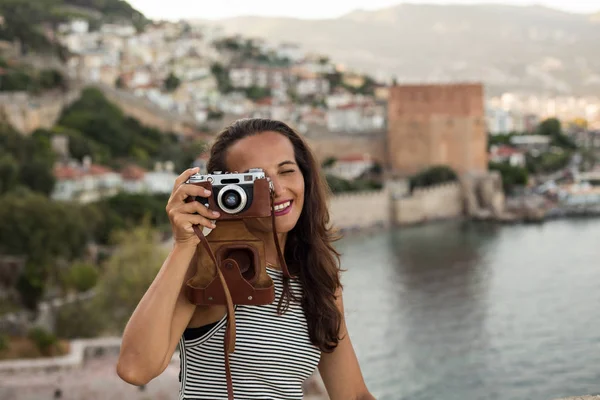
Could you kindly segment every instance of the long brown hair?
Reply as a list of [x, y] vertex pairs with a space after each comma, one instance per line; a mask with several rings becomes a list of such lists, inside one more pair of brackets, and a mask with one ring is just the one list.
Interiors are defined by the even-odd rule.
[[[293, 145], [296, 161], [303, 175], [305, 185], [303, 209], [294, 228], [288, 233], [284, 251], [284, 256], [291, 273], [297, 276], [302, 285], [304, 294], [301, 303], [307, 319], [309, 335], [313, 344], [325, 352], [331, 352], [338, 344], [342, 315], [336, 304], [336, 289], [341, 288], [340, 275], [340, 255], [331, 244], [337, 237], [329, 225], [330, 218], [327, 203], [329, 188], [321, 173], [319, 165], [304, 139], [285, 123], [276, 120], [255, 118], [238, 120], [220, 132], [211, 148], [207, 169], [209, 173], [216, 170], [226, 171], [226, 153], [229, 147], [242, 138], [268, 131], [278, 132], [288, 138]], [[280, 313], [284, 312], [290, 301], [290, 290], [284, 290], [278, 309]], [[289, 288], [289, 281], [284, 279], [285, 289]]]

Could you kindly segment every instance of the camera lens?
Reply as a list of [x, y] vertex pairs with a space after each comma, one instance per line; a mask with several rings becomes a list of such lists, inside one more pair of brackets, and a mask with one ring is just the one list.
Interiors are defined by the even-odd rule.
[[236, 191], [230, 190], [223, 194], [223, 201], [224, 205], [228, 208], [233, 209], [237, 208], [239, 205], [241, 200], [241, 196]]
[[245, 207], [247, 203], [248, 198], [246, 193], [243, 188], [237, 185], [233, 184], [229, 184], [222, 188], [219, 192], [217, 196], [217, 202], [221, 210], [229, 214], [236, 214], [242, 211]]

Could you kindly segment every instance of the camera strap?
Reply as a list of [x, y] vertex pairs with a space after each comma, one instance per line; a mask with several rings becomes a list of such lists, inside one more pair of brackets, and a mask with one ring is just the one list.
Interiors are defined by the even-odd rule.
[[224, 339], [224, 353], [227, 388], [229, 400], [234, 400], [233, 393], [233, 387], [229, 362], [229, 354], [235, 351], [236, 326], [233, 301], [225, 278], [222, 273], [215, 256], [206, 238], [198, 225], [193, 225], [193, 229], [196, 234], [214, 263], [216, 268], [216, 272], [218, 276], [224, 291], [226, 301], [227, 319], [226, 329]]
[[[207, 239], [198, 225], [193, 225], [193, 229], [208, 254], [215, 265], [217, 274], [221, 283], [224, 293], [226, 302], [227, 318], [226, 329], [224, 339], [224, 354], [228, 399], [234, 400], [233, 389], [233, 385], [230, 366], [229, 354], [235, 352], [236, 332], [236, 326], [233, 300], [226, 280], [221, 270], [216, 257]], [[291, 278], [277, 235], [276, 228], [274, 201], [274, 196], [272, 192], [270, 198], [271, 214], [271, 218], [273, 237], [282, 271], [285, 279]], [[287, 289], [289, 293], [289, 288], [286, 281], [284, 285], [284, 293], [282, 293], [282, 300]]]

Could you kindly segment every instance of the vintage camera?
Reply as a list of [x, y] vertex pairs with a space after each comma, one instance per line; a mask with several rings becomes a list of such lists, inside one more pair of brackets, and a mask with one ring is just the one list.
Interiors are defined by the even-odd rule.
[[[226, 304], [228, 292], [233, 303], [251, 305], [272, 303], [274, 296], [273, 282], [266, 272], [265, 242], [251, 233], [246, 223], [249, 219], [269, 218], [274, 233], [275, 229], [272, 197], [274, 187], [262, 169], [252, 169], [243, 173], [224, 173], [217, 171], [210, 174], [194, 174], [185, 183], [202, 186], [211, 191], [210, 197], [189, 197], [186, 201], [199, 201], [209, 209], [220, 212], [215, 229], [196, 233], [201, 238], [201, 245], [205, 248], [197, 250], [196, 264], [197, 274], [187, 282], [189, 299], [193, 304], [202, 305]], [[225, 285], [229, 290], [224, 290]]]
[[270, 195], [272, 190], [272, 183], [266, 176], [262, 169], [251, 169], [246, 173], [223, 173], [217, 170], [211, 174], [196, 174], [190, 177], [186, 183], [200, 185], [212, 191], [211, 198], [195, 197], [195, 200], [200, 202], [210, 209], [225, 215], [220, 219], [237, 219], [247, 217], [265, 217], [270, 215]]

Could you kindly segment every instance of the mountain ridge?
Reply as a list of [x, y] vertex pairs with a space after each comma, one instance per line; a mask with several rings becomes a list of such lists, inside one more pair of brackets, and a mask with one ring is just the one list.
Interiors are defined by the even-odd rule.
[[600, 88], [600, 54], [595, 54], [595, 38], [600, 37], [600, 23], [594, 22], [595, 14], [580, 14], [565, 12], [542, 6], [515, 6], [494, 4], [478, 5], [402, 4], [378, 10], [355, 10], [336, 18], [312, 20], [284, 17], [239, 17], [201, 22], [205, 24], [222, 26], [227, 33], [264, 38], [273, 42], [296, 42], [306, 51], [324, 53], [334, 61], [385, 80], [397, 78], [399, 82], [426, 82], [483, 81], [491, 94], [512, 91], [537, 93], [586, 95], [597, 93]]

